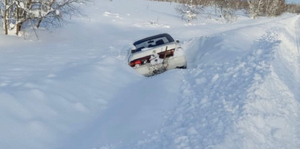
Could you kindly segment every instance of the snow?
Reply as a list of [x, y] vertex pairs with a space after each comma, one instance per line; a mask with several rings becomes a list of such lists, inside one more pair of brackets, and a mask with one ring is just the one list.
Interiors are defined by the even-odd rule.
[[[298, 15], [286, 14], [279, 17], [251, 19], [244, 15], [239, 15], [236, 22], [226, 23], [216, 16], [208, 17], [204, 15], [189, 23], [185, 22], [175, 12], [176, 3], [132, 0], [132, 5], [125, 0], [114, 0], [112, 1], [98, 1], [88, 6], [85, 11], [90, 18], [73, 18], [72, 23], [52, 32], [37, 30], [39, 41], [33, 34], [25, 38], [0, 35], [0, 148], [61, 149], [122, 149], [126, 148], [149, 149], [157, 148], [164, 149], [197, 149], [210, 148], [245, 149], [281, 148], [298, 149], [300, 145], [299, 114], [300, 90], [300, 19]], [[146, 78], [127, 65], [128, 50], [132, 49], [132, 42], [158, 33], [167, 33], [180, 40], [188, 61], [188, 69], [171, 70], [157, 76]]]

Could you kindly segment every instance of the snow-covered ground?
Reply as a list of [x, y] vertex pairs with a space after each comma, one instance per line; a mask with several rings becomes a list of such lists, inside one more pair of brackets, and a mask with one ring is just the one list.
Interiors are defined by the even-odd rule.
[[[300, 50], [300, 17], [296, 15], [286, 14], [276, 18], [260, 18], [253, 20], [241, 13], [237, 22], [227, 23], [215, 17], [211, 18], [205, 15], [189, 24], [180, 19], [173, 8], [178, 4], [137, 0], [112, 0], [108, 1], [97, 1], [86, 8], [86, 12], [89, 18], [74, 18], [71, 23], [60, 29], [56, 29], [51, 33], [38, 30], [39, 41], [33, 36], [25, 40], [19, 37], [0, 35], [0, 149], [7, 149], [135, 149], [238, 149], [300, 149]], [[165, 32], [180, 40], [188, 60], [188, 70], [172, 70], [150, 78], [145, 78], [127, 65], [127, 53], [133, 41], [152, 35]]]

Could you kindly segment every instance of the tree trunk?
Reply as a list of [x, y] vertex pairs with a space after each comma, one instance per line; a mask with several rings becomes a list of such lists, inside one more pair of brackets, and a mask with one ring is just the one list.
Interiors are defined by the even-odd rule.
[[42, 19], [41, 17], [38, 21], [37, 25], [35, 26], [38, 28], [39, 28], [42, 21]]
[[31, 7], [32, 0], [28, 0], [27, 5], [27, 7], [30, 11]]
[[20, 19], [19, 12], [19, 8], [16, 8], [16, 22], [17, 20], [16, 29], [16, 33], [17, 37], [21, 28], [20, 27], [20, 22], [19, 24]]
[[18, 23], [16, 26], [16, 35], [19, 35], [19, 33], [21, 29], [22, 23]]
[[9, 34], [8, 33], [8, 26], [7, 13], [8, 10], [6, 9], [8, 9], [7, 4], [8, 6], [8, 2], [7, 1], [9, 0], [5, 0], [5, 4], [4, 13], [4, 27], [5, 35]]

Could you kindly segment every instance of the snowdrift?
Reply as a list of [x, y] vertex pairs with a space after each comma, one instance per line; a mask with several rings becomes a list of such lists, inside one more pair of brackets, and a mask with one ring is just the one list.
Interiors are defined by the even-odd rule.
[[[252, 43], [247, 38], [247, 32], [243, 29], [233, 30], [225, 32], [221, 34], [193, 39], [187, 43], [188, 47], [187, 54], [193, 67], [186, 72], [181, 89], [182, 93], [177, 106], [168, 117], [161, 128], [155, 133], [151, 134], [149, 138], [139, 142], [136, 148], [226, 148], [230, 149], [247, 148], [251, 149], [256, 148], [299, 148], [299, 131], [298, 127], [299, 123], [298, 119], [299, 111], [299, 78], [294, 77], [299, 73], [299, 52], [297, 46], [298, 39], [289, 34], [294, 28], [271, 28], [266, 31], [256, 40], [249, 47], [238, 43]], [[246, 32], [245, 36], [239, 35], [240, 39], [236, 45], [237, 40], [229, 40], [238, 34]], [[297, 18], [295, 25], [299, 23]]]

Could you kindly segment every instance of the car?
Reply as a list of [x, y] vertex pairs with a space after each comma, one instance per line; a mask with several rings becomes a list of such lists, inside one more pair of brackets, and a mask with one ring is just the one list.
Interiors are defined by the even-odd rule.
[[183, 69], [187, 68], [187, 62], [184, 53], [184, 51], [181, 46], [179, 40], [174, 40], [168, 33], [164, 33], [145, 38], [137, 41], [133, 43], [134, 47], [130, 52], [128, 59], [128, 64], [137, 71], [141, 74], [145, 76], [152, 76], [166, 71], [167, 70], [179, 68], [179, 69]]

